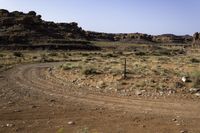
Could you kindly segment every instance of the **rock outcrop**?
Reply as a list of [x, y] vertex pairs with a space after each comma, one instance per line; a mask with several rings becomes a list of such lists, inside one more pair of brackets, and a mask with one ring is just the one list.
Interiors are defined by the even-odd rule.
[[78, 40], [85, 39], [85, 31], [81, 29], [83, 28], [78, 27], [78, 24], [73, 22], [71, 23], [60, 23], [48, 22], [44, 21], [41, 19], [41, 15], [37, 15], [35, 11], [31, 11], [26, 14], [27, 13], [17, 12], [19, 11], [10, 12], [6, 10], [2, 9], [1, 11], [0, 9], [0, 44], [10, 44], [14, 43], [21, 44], [33, 43], [50, 41], [51, 43], [51, 40], [71, 40], [75, 39]]
[[200, 33], [196, 32], [193, 36], [193, 40], [192, 45], [194, 47], [200, 47]]
[[152, 42], [163, 43], [182, 43], [180, 44], [187, 43], [191, 43], [192, 41], [192, 37], [188, 35], [182, 36], [178, 36], [171, 34], [164, 34], [162, 35], [154, 36], [152, 40], [154, 41]]

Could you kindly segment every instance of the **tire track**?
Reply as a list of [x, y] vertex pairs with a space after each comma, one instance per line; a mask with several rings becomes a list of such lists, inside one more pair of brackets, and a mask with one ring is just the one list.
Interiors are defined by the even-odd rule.
[[178, 115], [183, 117], [192, 118], [200, 118], [199, 107], [200, 109], [200, 104], [198, 103], [193, 104], [192, 102], [188, 101], [177, 102], [159, 101], [144, 100], [134, 99], [130, 99], [114, 97], [96, 95], [92, 94], [80, 94], [80, 92], [73, 90], [76, 86], [69, 82], [65, 83], [65, 85], [63, 85], [63, 81], [52, 75], [45, 75], [45, 71], [46, 71], [48, 67], [51, 67], [55, 65], [59, 65], [61, 63], [44, 63], [42, 64], [34, 64], [19, 66], [11, 71], [8, 75], [9, 81], [17, 85], [37, 91], [47, 95], [52, 96], [59, 98], [64, 98], [69, 99], [73, 101], [81, 102], [89, 104], [96, 105], [104, 106], [117, 109], [121, 109], [132, 112], [139, 113], [145, 113], [145, 112], [154, 114], [163, 115]]

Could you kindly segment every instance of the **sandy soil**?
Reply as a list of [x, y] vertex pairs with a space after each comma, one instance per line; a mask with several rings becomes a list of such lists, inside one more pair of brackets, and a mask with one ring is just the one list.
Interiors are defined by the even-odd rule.
[[[174, 97], [155, 99], [131, 96], [132, 97], [119, 97], [111, 95], [107, 95], [92, 93], [86, 89], [85, 91], [81, 90], [82, 88], [78, 87], [71, 82], [65, 82], [60, 78], [57, 77], [50, 72], [47, 74], [49, 67], [59, 65], [62, 63], [45, 63], [41, 64], [19, 65], [12, 69], [2, 73], [0, 73], [0, 133], [7, 133], [17, 132], [22, 133], [54, 133], [58, 132], [62, 133], [135, 133], [133, 132], [142, 133], [200, 133], [200, 106], [199, 99], [185, 99]], [[72, 121], [72, 125], [68, 123]]]

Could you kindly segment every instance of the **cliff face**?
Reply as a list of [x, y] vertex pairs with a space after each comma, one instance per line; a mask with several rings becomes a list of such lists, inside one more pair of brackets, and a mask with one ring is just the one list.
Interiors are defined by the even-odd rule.
[[26, 14], [21, 12], [16, 11], [14, 12], [9, 12], [6, 10], [0, 10], [0, 44], [19, 43], [23, 44], [25, 43], [44, 42], [48, 40], [55, 39], [62, 39], [66, 40], [75, 39], [85, 39], [85, 31], [80, 28], [77, 23], [60, 23], [48, 22], [44, 21], [41, 19], [41, 15], [37, 15], [34, 11], [30, 11], [30, 12]]
[[70, 23], [57, 23], [45, 21], [41, 19], [41, 15], [37, 15], [35, 11], [30, 11], [29, 13], [25, 13], [16, 11], [12, 12], [2, 9], [0, 11], [0, 45], [15, 44], [24, 44], [47, 43], [65, 43], [70, 40], [78, 40], [101, 41], [119, 41], [123, 42], [142, 43], [191, 43], [193, 39], [191, 36], [178, 36], [170, 34], [160, 35], [156, 36], [139, 33], [123, 34], [113, 34], [94, 32], [89, 31], [85, 31], [80, 27], [78, 27], [78, 24], [74, 22]]

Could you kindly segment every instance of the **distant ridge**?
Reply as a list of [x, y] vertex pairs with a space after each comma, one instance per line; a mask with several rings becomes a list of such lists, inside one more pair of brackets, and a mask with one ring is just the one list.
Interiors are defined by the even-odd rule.
[[76, 42], [77, 41], [91, 41], [116, 41], [136, 43], [176, 43], [187, 44], [192, 43], [193, 37], [188, 35], [183, 36], [179, 36], [171, 34], [156, 35], [151, 35], [140, 33], [133, 33], [125, 34], [127, 33], [116, 34], [104, 33], [88, 31], [83, 30], [78, 24], [74, 22], [70, 23], [57, 23], [45, 21], [41, 19], [41, 15], [37, 15], [36, 11], [31, 11], [27, 13], [20, 12], [18, 11], [10, 12], [4, 9], [0, 9], [0, 45], [19, 44], [42, 44], [40, 43], [49, 44], [63, 44], [70, 43], [70, 41]]

